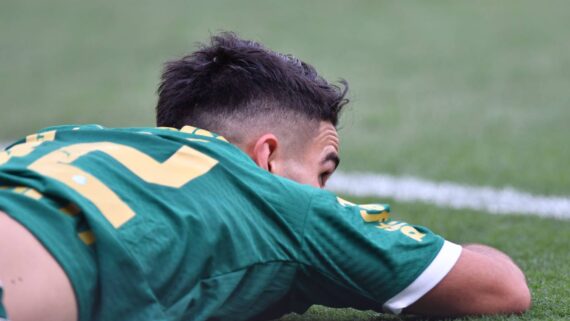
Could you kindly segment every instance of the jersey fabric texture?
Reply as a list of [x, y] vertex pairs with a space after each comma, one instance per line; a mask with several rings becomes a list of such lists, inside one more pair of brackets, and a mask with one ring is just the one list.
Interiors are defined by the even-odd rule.
[[273, 175], [261, 169], [242, 151], [214, 133], [188, 126], [179, 131], [167, 128], [137, 128], [109, 129], [96, 125], [52, 127], [22, 139], [0, 153], [0, 209], [24, 225], [48, 249], [70, 278], [77, 299], [80, 320], [267, 320], [291, 312], [304, 312], [312, 303], [334, 307], [350, 307], [397, 313], [427, 292], [445, 276], [457, 260], [461, 248], [426, 229], [390, 219], [388, 205], [357, 205], [339, 198], [334, 194]]

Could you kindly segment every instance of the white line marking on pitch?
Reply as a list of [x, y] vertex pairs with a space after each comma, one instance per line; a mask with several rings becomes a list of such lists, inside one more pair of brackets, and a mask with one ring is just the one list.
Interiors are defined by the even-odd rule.
[[[363, 173], [348, 173], [336, 172], [327, 183], [327, 189], [336, 192], [355, 196], [392, 198], [398, 201], [409, 202], [414, 202], [418, 201], [456, 209], [470, 209], [483, 211], [495, 214], [525, 214], [562, 219], [570, 219], [570, 198], [559, 196], [545, 196], [535, 195], [510, 188], [500, 188], [470, 186], [448, 182], [434, 182], [412, 177], [399, 177], [381, 174]], [[0, 142], [0, 150], [7, 146], [9, 142]]]
[[398, 201], [409, 202], [418, 201], [456, 209], [468, 209], [479, 210], [495, 214], [525, 214], [562, 219], [570, 219], [570, 198], [561, 196], [547, 196], [535, 195], [517, 190], [513, 188], [499, 188], [471, 186], [448, 182], [434, 182], [412, 177], [399, 177], [381, 174], [363, 173], [341, 173], [334, 174], [327, 184], [327, 188], [333, 192], [364, 197], [379, 197], [392, 198]]

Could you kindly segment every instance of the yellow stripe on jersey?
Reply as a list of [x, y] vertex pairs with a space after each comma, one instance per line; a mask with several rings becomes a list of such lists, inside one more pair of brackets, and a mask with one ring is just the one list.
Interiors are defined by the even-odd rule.
[[180, 130], [180, 132], [189, 133], [191, 134], [195, 132], [197, 128], [193, 126], [187, 125], [185, 126], [183, 126]]
[[82, 232], [78, 233], [78, 237], [87, 245], [90, 245], [94, 243], [95, 242], [95, 238], [94, 234], [90, 231], [84, 231], [86, 232]]
[[383, 212], [376, 214], [371, 214], [369, 213], [365, 210], [361, 210], [360, 213], [361, 216], [365, 222], [379, 222], [377, 221], [383, 222], [387, 221], [390, 217], [390, 216], [389, 212]]
[[195, 136], [196, 135], [208, 137], [214, 137], [214, 134], [213, 134], [209, 131], [203, 129], [199, 129], [194, 132]]
[[55, 139], [56, 131], [54, 130], [50, 130], [52, 131], [48, 131], [40, 133], [33, 134], [26, 137], [26, 143], [42, 142], [47, 141], [52, 141]]
[[44, 196], [36, 190], [32, 188], [21, 186], [12, 187], [8, 186], [0, 186], [0, 190], [10, 190], [14, 192], [31, 198], [37, 200], [41, 199]]
[[62, 212], [66, 214], [71, 216], [75, 216], [81, 213], [81, 209], [75, 204], [73, 203], [69, 203], [69, 204], [59, 209]]
[[14, 146], [8, 150], [0, 152], [0, 166], [7, 162], [13, 157], [22, 157], [26, 156], [32, 152], [33, 150], [44, 142], [51, 141], [55, 140], [56, 132], [57, 131], [53, 130], [42, 133], [30, 135], [26, 137], [26, 143], [20, 144]]
[[216, 165], [218, 161], [187, 146], [182, 146], [164, 162], [159, 162], [148, 155], [130, 146], [108, 142], [100, 142], [96, 143], [82, 143], [67, 146], [54, 151], [40, 158], [27, 167], [43, 175], [57, 180], [74, 190], [93, 203], [107, 220], [117, 229], [135, 216], [135, 212], [110, 188], [94, 176], [71, 164], [78, 158], [92, 152], [103, 152], [119, 162], [140, 178], [146, 182], [175, 188], [179, 188], [195, 178], [204, 174]]

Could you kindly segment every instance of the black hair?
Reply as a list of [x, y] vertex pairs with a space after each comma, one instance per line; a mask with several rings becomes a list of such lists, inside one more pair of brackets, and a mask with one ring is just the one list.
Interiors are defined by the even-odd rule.
[[228, 121], [239, 121], [256, 119], [261, 116], [270, 115], [277, 120], [286, 118], [290, 115], [305, 117], [303, 119], [327, 121], [336, 126], [342, 107], [349, 101], [345, 96], [349, 87], [346, 81], [340, 80], [339, 85], [331, 84], [321, 77], [312, 66], [294, 57], [269, 50], [259, 43], [242, 39], [232, 32], [223, 32], [211, 37], [209, 45], [201, 44], [198, 50], [180, 59], [166, 62], [158, 92], [159, 97], [156, 109], [156, 120], [158, 126], [181, 128], [186, 125], [190, 125], [227, 135], [223, 128]]

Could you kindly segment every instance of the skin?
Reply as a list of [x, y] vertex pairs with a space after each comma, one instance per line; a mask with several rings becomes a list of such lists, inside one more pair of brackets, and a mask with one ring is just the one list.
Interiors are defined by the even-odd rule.
[[[455, 316], [506, 313], [521, 313], [529, 309], [531, 302], [530, 293], [523, 273], [507, 255], [495, 249], [481, 245], [464, 245], [458, 261], [445, 278], [429, 292], [405, 310], [404, 313], [441, 316]], [[35, 237], [22, 226], [4, 213], [0, 212], [0, 260], [0, 280], [4, 282], [5, 294], [4, 302], [12, 321], [30, 321], [34, 320], [73, 321], [77, 320], [77, 305], [71, 283], [59, 265]], [[251, 133], [245, 140], [237, 145], [253, 159], [258, 166], [274, 174], [305, 184], [320, 188], [324, 187], [328, 178], [332, 175], [339, 163], [339, 137], [335, 128], [330, 122], [319, 122], [310, 136], [299, 139], [296, 131], [280, 131], [275, 127], [273, 131]]]
[[[241, 147], [256, 163], [260, 167], [276, 175], [288, 178], [299, 183], [310, 185], [319, 188], [323, 188], [326, 182], [336, 169], [340, 161], [339, 154], [340, 142], [338, 134], [334, 126], [328, 122], [319, 122], [318, 128], [308, 140], [293, 140], [280, 139], [273, 133], [260, 134], [258, 138], [250, 139], [248, 143]], [[284, 141], [293, 141], [293, 143], [281, 143]], [[300, 144], [300, 146], [291, 146], [291, 144]]]
[[[523, 272], [507, 255], [493, 248], [483, 245], [473, 244], [463, 246], [462, 252], [456, 264], [444, 279], [429, 292], [405, 310], [404, 313], [432, 316], [454, 316], [496, 314], [523, 313], [531, 307], [531, 296]], [[306, 142], [305, 147], [280, 145], [280, 140], [271, 133], [259, 135], [257, 139], [251, 139], [250, 143], [242, 147], [260, 167], [273, 173], [299, 182], [321, 188], [323, 187], [338, 165], [339, 139], [336, 129], [331, 123], [321, 122], [316, 133], [312, 134], [314, 138], [301, 141]], [[281, 141], [300, 141], [282, 139]]]
[[57, 321], [77, 321], [77, 311], [75, 297], [71, 284], [65, 273], [54, 258], [32, 234], [20, 224], [5, 213], [0, 211], [0, 276], [4, 289], [3, 303], [7, 311], [11, 321], [30, 321], [34, 320]]
[[[65, 273], [57, 262], [36, 238], [20, 224], [5, 213], [0, 212], [0, 262], [9, 262], [9, 264], [0, 264], [0, 279], [4, 283], [5, 296], [3, 301], [12, 321], [30, 321], [34, 320], [55, 321], [77, 321], [77, 303], [71, 284]], [[339, 139], [336, 130], [332, 124], [323, 122], [319, 124], [316, 134], [306, 146], [290, 146], [285, 139], [280, 140], [276, 137], [284, 134], [265, 133], [259, 136], [251, 136], [240, 147], [249, 154], [259, 166], [273, 173], [299, 182], [321, 188], [338, 165]]]
[[520, 314], [528, 310], [531, 305], [531, 295], [526, 282], [525, 276], [518, 266], [505, 254], [493, 248], [478, 244], [464, 245], [460, 257], [455, 265], [445, 278], [430, 291], [403, 312], [407, 313], [431, 316], [453, 316], [476, 315], [509, 314]]

